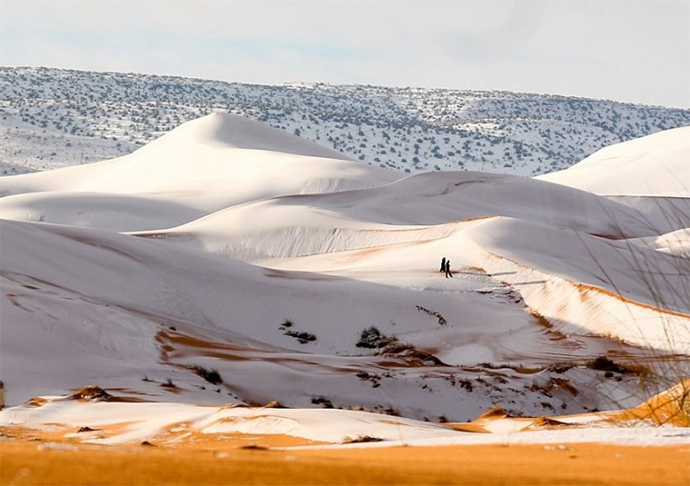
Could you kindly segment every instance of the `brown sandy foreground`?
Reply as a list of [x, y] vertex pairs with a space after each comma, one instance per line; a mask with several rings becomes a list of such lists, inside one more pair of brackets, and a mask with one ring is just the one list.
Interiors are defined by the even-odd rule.
[[308, 485], [312, 484], [335, 485], [422, 485], [445, 484], [490, 485], [580, 485], [690, 485], [690, 445], [666, 447], [645, 447], [593, 444], [445, 446], [433, 447], [402, 447], [351, 449], [272, 450], [261, 448], [177, 448], [142, 445], [122, 447], [110, 446], [75, 445], [59, 442], [29, 441], [25, 439], [0, 440], [0, 485], [254, 485]]

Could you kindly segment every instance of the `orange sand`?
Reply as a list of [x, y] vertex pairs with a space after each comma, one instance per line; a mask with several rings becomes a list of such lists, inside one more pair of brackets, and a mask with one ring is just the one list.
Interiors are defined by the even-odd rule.
[[656, 447], [640, 447], [592, 444], [559, 445], [506, 445], [386, 448], [337, 450], [282, 451], [237, 448], [237, 443], [213, 444], [212, 449], [145, 446], [111, 447], [69, 444], [74, 450], [55, 449], [66, 444], [20, 439], [0, 440], [0, 484], [101, 485], [159, 484], [163, 485], [274, 484], [428, 484], [516, 485], [521, 484], [569, 484], [689, 485], [690, 481], [690, 446]]

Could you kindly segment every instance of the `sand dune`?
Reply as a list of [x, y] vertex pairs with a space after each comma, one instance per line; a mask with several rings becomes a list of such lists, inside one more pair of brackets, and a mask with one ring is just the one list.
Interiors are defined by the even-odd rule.
[[148, 230], [152, 228], [169, 228], [203, 216], [206, 212], [173, 201], [146, 196], [100, 192], [92, 193], [58, 191], [21, 194], [0, 199], [0, 214], [3, 219], [40, 222], [95, 228], [121, 232], [125, 231]]
[[185, 124], [130, 155], [111, 160], [39, 173], [4, 177], [1, 195], [6, 196], [31, 192], [55, 191], [123, 194], [183, 205], [195, 210], [214, 211], [239, 203], [289, 194], [306, 194], [369, 187], [392, 181], [399, 177], [395, 172], [374, 168], [346, 159], [327, 149], [249, 120], [223, 113], [217, 113]]
[[[653, 234], [643, 215], [630, 208], [586, 192], [514, 176], [480, 174], [468, 172], [444, 172], [413, 176], [385, 186], [368, 189], [302, 196], [288, 196], [231, 207], [170, 230], [138, 235], [160, 238], [240, 259], [281, 258], [376, 247], [394, 244], [443, 239], [463, 227], [463, 222], [499, 216], [507, 216], [589, 234], [618, 238]], [[551, 203], [545, 208], [543, 203], [546, 199]]]
[[656, 133], [645, 137], [607, 147], [598, 151], [571, 168], [537, 177], [539, 179], [582, 189], [601, 195], [614, 196], [690, 197], [690, 167], [687, 162], [690, 157], [690, 127], [682, 127]]
[[[309, 444], [337, 443], [369, 433], [392, 443], [451, 444], [486, 436], [539, 429], [534, 441], [601, 439], [593, 427], [583, 434], [583, 425], [613, 420], [611, 415], [586, 415], [592, 409], [622, 411], [616, 418], [650, 425], [659, 421], [634, 407], [688, 375], [690, 349], [687, 259], [687, 225], [683, 218], [663, 222], [664, 210], [688, 195], [663, 175], [642, 189], [634, 184], [658, 170], [649, 160], [661, 161], [678, 181], [685, 177], [686, 132], [682, 129], [608, 149], [568, 171], [541, 180], [466, 172], [431, 173], [412, 176], [367, 167], [299, 139], [230, 115], [216, 114], [182, 126], [127, 157], [77, 167], [3, 178], [0, 206], [2, 309], [2, 375], [10, 408], [0, 412], [0, 426], [98, 426], [108, 433], [59, 438], [107, 444], [153, 440], [170, 445], [215, 434], [289, 436]], [[56, 398], [91, 382], [136, 404]], [[620, 440], [664, 442], [647, 428], [642, 434], [620, 432]], [[490, 417], [471, 421], [497, 404], [522, 419]], [[453, 279], [439, 272], [441, 256], [452, 261]], [[276, 401], [286, 408], [255, 408]]]

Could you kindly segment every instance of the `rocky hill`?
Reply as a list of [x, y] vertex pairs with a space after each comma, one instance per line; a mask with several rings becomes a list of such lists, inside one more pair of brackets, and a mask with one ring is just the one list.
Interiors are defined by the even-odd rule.
[[475, 170], [526, 175], [536, 175], [567, 168], [602, 147], [671, 128], [690, 125], [690, 110], [664, 108], [571, 97], [519, 93], [318, 84], [254, 85], [186, 78], [125, 73], [102, 73], [44, 68], [0, 68], [0, 174], [11, 174], [84, 163], [127, 154], [185, 122], [221, 110], [266, 123], [372, 165], [396, 169], [412, 173], [439, 170]]

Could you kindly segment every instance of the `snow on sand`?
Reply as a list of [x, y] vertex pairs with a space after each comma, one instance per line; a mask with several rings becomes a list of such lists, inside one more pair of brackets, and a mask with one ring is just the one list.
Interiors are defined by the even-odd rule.
[[[194, 431], [247, 432], [249, 423], [319, 442], [342, 442], [345, 436], [373, 434], [397, 440], [404, 422], [405, 441], [438, 440], [458, 435], [456, 430], [411, 420], [467, 421], [498, 404], [517, 413], [534, 416], [633, 407], [649, 397], [638, 387], [641, 375], [669, 379], [655, 384], [660, 392], [686, 376], [690, 349], [690, 278], [687, 273], [687, 217], [669, 221], [660, 210], [688, 196], [676, 185], [661, 183], [641, 195], [654, 198], [654, 209], [636, 203], [640, 190], [596, 190], [581, 181], [596, 181], [597, 167], [608, 162], [592, 160], [544, 180], [466, 172], [433, 173], [408, 176], [362, 165], [300, 139], [220, 112], [184, 125], [129, 156], [88, 165], [2, 178], [0, 205], [2, 245], [2, 376], [11, 408], [0, 413], [0, 423], [76, 423], [74, 418], [92, 416], [91, 424], [126, 422], [122, 414], [137, 413], [137, 426], [109, 440], [138, 440], [179, 421], [194, 423]], [[665, 167], [683, 177], [677, 154], [686, 153], [689, 139], [681, 128], [652, 139], [606, 149], [608, 159], [626, 158], [625, 175], [647, 170], [642, 153], [660, 144], [674, 149], [653, 151], [655, 158], [669, 157]], [[82, 403], [51, 399], [41, 407], [18, 405], [37, 395], [63, 395], [90, 382], [151, 404]], [[183, 403], [258, 406], [275, 400], [292, 409], [208, 408]], [[438, 267], [442, 255], [450, 259], [454, 278], [444, 278]], [[375, 411], [403, 415], [407, 419], [320, 407]], [[596, 358], [610, 360], [607, 370], [592, 365]]]

